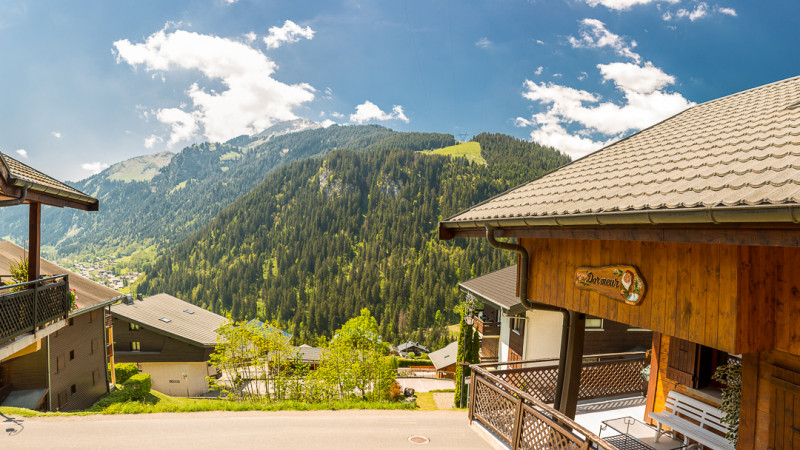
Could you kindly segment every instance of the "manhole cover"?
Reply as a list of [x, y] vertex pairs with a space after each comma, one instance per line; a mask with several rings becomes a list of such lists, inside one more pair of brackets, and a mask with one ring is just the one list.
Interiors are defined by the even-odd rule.
[[426, 444], [430, 442], [430, 439], [426, 437], [422, 436], [412, 436], [408, 438], [409, 442], [416, 444]]

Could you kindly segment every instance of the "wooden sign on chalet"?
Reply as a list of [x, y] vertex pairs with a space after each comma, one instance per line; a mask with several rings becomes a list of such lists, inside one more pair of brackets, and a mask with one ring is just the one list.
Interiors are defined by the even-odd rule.
[[575, 274], [575, 285], [578, 289], [594, 291], [602, 295], [630, 305], [637, 305], [642, 302], [646, 292], [646, 283], [635, 266], [617, 265], [615, 266], [591, 267], [577, 267]]

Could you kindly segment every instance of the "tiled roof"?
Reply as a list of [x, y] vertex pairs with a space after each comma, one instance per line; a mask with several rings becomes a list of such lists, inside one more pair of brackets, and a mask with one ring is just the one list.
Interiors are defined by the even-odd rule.
[[58, 197], [76, 200], [86, 203], [98, 203], [97, 199], [91, 197], [72, 187], [65, 184], [3, 153], [0, 153], [0, 160], [5, 170], [0, 170], [0, 174], [7, 179], [7, 183], [21, 186], [26, 184], [30, 185], [29, 189]]
[[459, 284], [462, 290], [469, 292], [480, 298], [482, 301], [491, 303], [496, 306], [506, 310], [510, 310], [522, 304], [516, 294], [517, 278], [517, 265], [513, 265], [464, 282]]
[[113, 315], [185, 341], [189, 341], [200, 346], [210, 347], [216, 344], [218, 336], [216, 332], [227, 320], [226, 318], [197, 306], [167, 294], [162, 293], [139, 300], [134, 300], [132, 304], [121, 303], [110, 307]]
[[443, 348], [439, 350], [429, 353], [429, 358], [437, 370], [444, 368], [457, 362], [457, 356], [458, 342], [454, 341]]
[[[662, 122], [619, 141], [546, 175], [475, 206], [442, 222], [444, 228], [458, 228], [461, 221], [480, 228], [482, 222], [501, 226], [506, 221], [516, 219], [564, 218], [569, 216], [606, 215], [635, 212], [679, 212], [691, 209], [714, 210], [740, 210], [758, 207], [792, 206], [800, 204], [800, 77], [795, 77], [697, 105]], [[530, 224], [546, 222], [532, 220], [521, 223]], [[564, 223], [553, 221], [552, 225]]]
[[412, 341], [408, 341], [397, 346], [399, 351], [404, 352], [417, 348], [423, 352], [428, 353], [430, 349], [420, 344]]
[[292, 339], [292, 334], [280, 329], [276, 328], [257, 319], [252, 319], [246, 323], [246, 325], [253, 326], [262, 336], [267, 337], [271, 333], [275, 331], [279, 332], [285, 339], [285, 343]]
[[299, 353], [301, 358], [304, 363], [318, 363], [321, 359], [322, 349], [317, 347], [312, 347], [304, 344], [298, 347], [294, 347]]
[[[80, 313], [81, 309], [85, 309], [90, 307], [112, 299], [116, 299], [124, 295], [119, 292], [70, 271], [51, 262], [40, 258], [40, 273], [44, 276], [67, 274], [70, 288], [76, 290], [77, 297], [76, 302], [79, 309], [74, 313]], [[11, 263], [16, 264], [23, 256], [24, 249], [17, 245], [7, 241], [0, 241], [0, 273], [5, 274], [9, 273], [9, 267]], [[9, 281], [5, 279], [2, 281]]]

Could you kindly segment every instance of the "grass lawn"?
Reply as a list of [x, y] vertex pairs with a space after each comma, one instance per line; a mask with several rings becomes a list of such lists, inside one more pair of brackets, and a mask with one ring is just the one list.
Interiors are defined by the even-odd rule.
[[487, 164], [481, 154], [480, 144], [477, 142], [465, 142], [456, 144], [456, 145], [434, 150], [423, 151], [422, 153], [429, 154], [433, 154], [450, 156], [452, 158], [462, 157], [468, 159], [469, 161], [484, 165]]
[[131, 414], [169, 412], [231, 411], [243, 411], [314, 410], [369, 409], [413, 410], [417, 408], [413, 403], [399, 402], [372, 402], [357, 400], [317, 403], [310, 403], [295, 401], [286, 401], [267, 403], [236, 402], [213, 399], [195, 399], [172, 397], [156, 391], [152, 391], [144, 401], [132, 401], [113, 403], [103, 408], [96, 406], [84, 411], [64, 412], [41, 412], [20, 408], [0, 407], [0, 413], [11, 416], [24, 417], [69, 416], [78, 416], [94, 414]]

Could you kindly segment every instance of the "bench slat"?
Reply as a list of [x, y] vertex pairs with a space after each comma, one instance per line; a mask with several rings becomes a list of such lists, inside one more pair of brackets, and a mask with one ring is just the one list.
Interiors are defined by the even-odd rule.
[[[717, 434], [711, 430], [725, 433], [729, 430], [721, 421], [723, 414], [719, 409], [675, 391], [669, 391], [666, 403], [668, 411], [648, 413], [648, 417], [678, 432], [699, 443], [712, 448], [734, 449], [732, 443], [724, 437]], [[686, 418], [698, 421], [699, 425], [692, 422]]]

